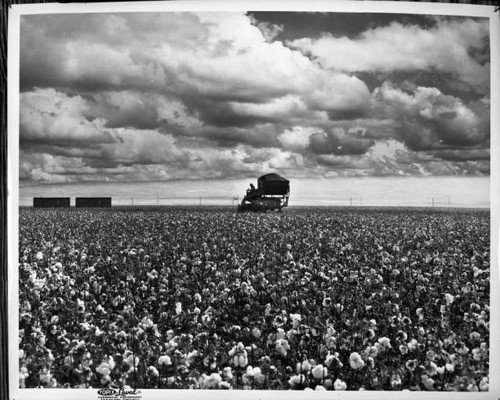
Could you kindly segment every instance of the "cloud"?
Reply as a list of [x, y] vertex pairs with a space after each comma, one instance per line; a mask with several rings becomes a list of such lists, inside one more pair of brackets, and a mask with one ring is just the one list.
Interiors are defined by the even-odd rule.
[[489, 29], [488, 20], [480, 18], [442, 19], [437, 18], [435, 27], [429, 29], [416, 25], [404, 25], [398, 22], [394, 22], [386, 26], [381, 26], [366, 30], [357, 37], [351, 38], [346, 36], [336, 37], [326, 33], [317, 39], [305, 38], [294, 40], [289, 45], [318, 60], [321, 65], [338, 71], [353, 72], [361, 71], [380, 72], [428, 70], [435, 69], [447, 72], [471, 90], [483, 93], [489, 92], [489, 70], [488, 41]]
[[413, 150], [424, 150], [447, 145], [462, 147], [489, 143], [489, 135], [485, 106], [479, 111], [479, 105], [475, 103], [476, 113], [458, 98], [444, 94], [437, 88], [416, 87], [412, 92], [407, 92], [393, 86], [387, 81], [373, 92], [374, 104], [374, 112], [385, 114], [399, 125], [395, 130], [395, 135], [404, 141]]
[[312, 128], [296, 126], [291, 129], [287, 129], [282, 133], [278, 137], [279, 142], [283, 145], [284, 148], [289, 150], [296, 151], [300, 152], [305, 150], [309, 146], [310, 142], [310, 138], [317, 130], [316, 128]]
[[106, 120], [106, 127], [116, 128], [121, 127], [126, 128], [149, 129], [162, 128], [171, 130], [192, 129], [196, 129], [201, 127], [201, 123], [196, 116], [190, 113], [185, 104], [174, 96], [164, 95], [153, 92], [139, 92], [128, 90], [123, 91], [108, 91], [96, 93], [89, 97], [88, 101], [88, 105], [93, 115]]
[[356, 134], [347, 134], [344, 128], [335, 128], [328, 132], [321, 132], [315, 133], [310, 136], [310, 148], [314, 154], [326, 154], [347, 155], [364, 154], [374, 143], [373, 139], [368, 139], [361, 137], [357, 137]]
[[252, 14], [249, 15], [250, 20], [261, 32], [267, 42], [272, 42], [284, 29], [283, 24], [273, 24], [269, 22], [263, 21], [259, 21], [254, 18]]
[[[489, 55], [484, 46], [485, 21], [477, 19], [437, 19], [434, 28], [397, 24], [372, 28], [353, 38], [320, 35], [286, 44], [275, 38], [288, 27], [261, 23], [245, 13], [131, 13], [68, 15], [28, 15], [21, 18], [21, 84], [20, 123], [23, 179], [60, 181], [108, 179], [156, 179], [248, 176], [270, 170], [291, 171], [304, 176], [326, 174], [376, 174], [473, 173], [487, 171], [485, 150], [489, 147], [489, 103], [484, 74], [488, 69]], [[414, 84], [409, 73], [400, 85], [387, 78], [391, 70], [425, 70], [434, 69], [468, 87], [473, 84], [485, 95], [475, 95], [476, 102], [448, 94], [444, 88]], [[372, 73], [379, 74], [376, 85], [367, 78]], [[445, 49], [436, 38], [439, 34], [450, 47]], [[436, 41], [429, 54], [421, 49]], [[349, 59], [350, 45], [356, 50]], [[374, 58], [374, 50], [383, 51]]]
[[103, 129], [104, 121], [98, 118], [89, 120], [87, 117], [89, 108], [85, 100], [79, 96], [70, 96], [52, 89], [37, 89], [28, 93], [22, 93], [20, 99], [20, 138], [23, 143], [50, 143], [62, 145], [86, 144], [90, 145], [98, 143], [110, 143], [114, 142], [110, 133]]

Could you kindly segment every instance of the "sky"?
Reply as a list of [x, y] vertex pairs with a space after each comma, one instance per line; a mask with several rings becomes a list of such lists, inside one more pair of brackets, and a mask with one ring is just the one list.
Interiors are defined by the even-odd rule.
[[490, 58], [488, 18], [360, 13], [246, 12], [120, 13], [24, 15], [21, 20], [20, 55], [20, 184], [82, 182], [256, 177], [268, 172], [278, 172], [288, 177], [403, 176], [490, 176]]

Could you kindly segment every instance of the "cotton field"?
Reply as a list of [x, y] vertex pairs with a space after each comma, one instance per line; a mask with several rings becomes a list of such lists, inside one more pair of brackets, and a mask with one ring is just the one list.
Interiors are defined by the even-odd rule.
[[19, 349], [20, 387], [207, 389], [488, 391], [489, 335], [490, 211], [451, 209], [288, 208], [284, 213], [238, 214], [233, 208], [132, 207], [104, 209], [20, 209], [19, 234]]

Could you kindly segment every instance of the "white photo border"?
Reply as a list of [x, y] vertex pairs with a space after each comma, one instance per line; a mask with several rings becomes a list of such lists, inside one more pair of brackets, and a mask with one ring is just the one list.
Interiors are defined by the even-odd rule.
[[[8, 241], [9, 355], [9, 397], [14, 400], [27, 400], [35, 398], [39, 400], [68, 399], [81, 400], [85, 399], [98, 400], [98, 389], [19, 389], [18, 306], [18, 224], [19, 184], [19, 124], [20, 76], [19, 72], [20, 50], [20, 20], [23, 15], [37, 14], [141, 12], [202, 11], [295, 11], [385, 13], [468, 16], [489, 18], [490, 26], [491, 68], [491, 154], [490, 197], [491, 210], [490, 319], [490, 392], [471, 393], [467, 392], [383, 392], [383, 396], [389, 400], [394, 399], [438, 398], [445, 397], [454, 399], [500, 399], [500, 300], [500, 280], [499, 259], [500, 237], [499, 225], [500, 215], [500, 150], [500, 134], [498, 130], [500, 123], [500, 59], [499, 51], [500, 31], [500, 14], [493, 6], [423, 2], [298, 0], [290, 1], [192, 0], [180, 1], [70, 4], [51, 3], [12, 5], [9, 14], [8, 49], [8, 187], [7, 212]], [[187, 397], [194, 399], [230, 399], [237, 396], [243, 399], [310, 398], [325, 399], [335, 397], [346, 399], [379, 397], [382, 392], [366, 391], [325, 392], [255, 391], [226, 391], [141, 389], [142, 399], [179, 399]]]

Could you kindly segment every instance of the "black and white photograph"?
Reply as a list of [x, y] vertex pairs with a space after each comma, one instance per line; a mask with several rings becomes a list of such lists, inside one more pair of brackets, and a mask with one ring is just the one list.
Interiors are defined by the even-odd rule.
[[13, 122], [9, 121], [11, 227], [9, 267], [13, 296], [9, 323], [11, 394], [15, 400], [33, 398], [148, 399], [182, 395], [234, 396], [250, 392], [261, 398], [295, 392], [337, 391], [336, 396], [364, 396], [368, 393], [397, 392], [407, 397], [462, 392], [482, 399], [499, 397], [497, 328], [493, 319], [498, 280], [498, 199], [492, 177], [498, 178], [498, 119], [492, 109], [498, 106], [498, 47], [498, 14], [492, 6], [374, 2], [341, 2], [343, 9], [326, 2], [288, 7], [283, 3], [201, 2], [174, 2], [116, 3], [107, 9], [95, 5], [17, 6], [9, 43], [17, 63], [9, 106], [15, 110]]

